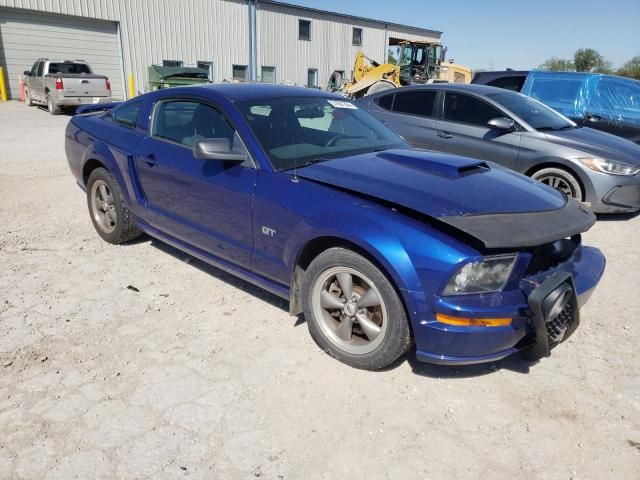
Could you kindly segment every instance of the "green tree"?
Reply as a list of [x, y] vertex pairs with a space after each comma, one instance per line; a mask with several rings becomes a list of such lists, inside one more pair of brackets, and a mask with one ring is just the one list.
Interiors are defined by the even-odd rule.
[[573, 71], [575, 68], [573, 63], [571, 60], [563, 59], [556, 57], [552, 57], [539, 66], [539, 69], [543, 70], [552, 71]]
[[588, 48], [577, 50], [574, 54], [574, 62], [575, 70], [579, 72], [584, 72], [593, 71], [601, 73], [611, 73], [612, 69], [612, 64], [603, 57], [600, 53], [593, 49]]
[[634, 57], [623, 65], [616, 73], [618, 75], [640, 80], [640, 55]]

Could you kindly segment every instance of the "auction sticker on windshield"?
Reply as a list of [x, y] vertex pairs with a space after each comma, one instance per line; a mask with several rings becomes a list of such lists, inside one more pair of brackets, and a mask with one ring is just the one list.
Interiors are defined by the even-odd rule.
[[359, 109], [355, 105], [349, 102], [345, 101], [331, 100], [327, 100], [329, 101], [327, 102], [336, 108]]

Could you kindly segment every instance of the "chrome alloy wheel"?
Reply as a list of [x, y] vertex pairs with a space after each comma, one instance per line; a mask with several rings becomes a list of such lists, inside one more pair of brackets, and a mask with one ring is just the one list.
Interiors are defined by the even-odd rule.
[[564, 178], [550, 174], [536, 178], [537, 180], [551, 187], [564, 193], [569, 197], [576, 198], [576, 193], [574, 189]]
[[387, 329], [387, 310], [381, 295], [371, 280], [361, 273], [351, 268], [345, 267], [332, 267], [323, 272], [316, 281], [313, 287], [311, 305], [314, 316], [326, 338], [340, 349], [351, 354], [362, 355], [372, 352], [383, 342]]
[[115, 231], [117, 219], [115, 203], [112, 193], [107, 184], [103, 181], [99, 179], [94, 181], [91, 187], [90, 197], [92, 208], [92, 214], [96, 223], [103, 232], [108, 234]]

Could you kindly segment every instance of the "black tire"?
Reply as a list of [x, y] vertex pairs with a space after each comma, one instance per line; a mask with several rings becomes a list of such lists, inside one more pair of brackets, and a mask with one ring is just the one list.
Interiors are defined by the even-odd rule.
[[[304, 313], [311, 336], [325, 352], [342, 362], [356, 368], [368, 370], [378, 370], [388, 366], [408, 351], [413, 342], [408, 320], [403, 304], [394, 287], [384, 273], [370, 261], [355, 252], [344, 248], [335, 247], [327, 250], [316, 257], [309, 266], [305, 274], [302, 285], [302, 299]], [[365, 353], [355, 353], [347, 351], [336, 344], [327, 333], [327, 321], [316, 316], [319, 300], [314, 303], [314, 292], [318, 292], [318, 285], [327, 285], [329, 281], [323, 283], [323, 278], [328, 272], [343, 268], [353, 271], [371, 281], [371, 286], [380, 296], [382, 308], [386, 311], [385, 320], [384, 335], [374, 349]], [[360, 339], [356, 337], [357, 326], [353, 338], [362, 342], [366, 338], [361, 327]], [[354, 291], [358, 287], [354, 281], [353, 286]], [[336, 317], [327, 316], [332, 322]], [[354, 273], [354, 278], [360, 280]], [[374, 342], [369, 342], [373, 346]]]
[[[120, 187], [118, 183], [111, 173], [104, 168], [97, 168], [91, 172], [87, 184], [87, 202], [91, 220], [97, 232], [101, 237], [105, 241], [112, 244], [121, 244], [132, 240], [140, 236], [142, 232], [134, 226], [134, 218], [128, 208]], [[110, 199], [109, 208], [115, 215], [115, 219], [111, 216], [111, 223], [110, 228], [103, 225], [100, 220], [106, 210], [99, 210], [96, 206], [96, 199], [92, 196], [95, 189], [102, 185], [106, 186]]]
[[61, 111], [60, 107], [58, 106], [50, 95], [47, 95], [46, 99], [47, 103], [47, 108], [50, 114], [53, 115], [59, 115]]
[[[533, 173], [530, 178], [532, 178], [546, 184], [551, 187], [563, 192], [578, 201], [583, 201], [583, 197], [584, 193], [578, 179], [570, 172], [564, 169], [556, 167], [550, 167], [548, 168], [544, 168]], [[558, 182], [557, 185], [554, 186], [554, 182]]]
[[29, 89], [25, 89], [25, 102], [26, 106], [30, 107], [34, 105], [32, 100], [31, 97]]

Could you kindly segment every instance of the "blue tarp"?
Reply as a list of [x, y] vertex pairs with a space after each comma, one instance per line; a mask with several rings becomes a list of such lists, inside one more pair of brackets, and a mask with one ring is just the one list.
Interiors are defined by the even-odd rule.
[[640, 125], [640, 82], [635, 80], [621, 77], [592, 73], [531, 71], [528, 76], [520, 92], [535, 98], [553, 108], [568, 117], [575, 119], [582, 119], [586, 113], [599, 115], [611, 124], [620, 124], [624, 123]]

